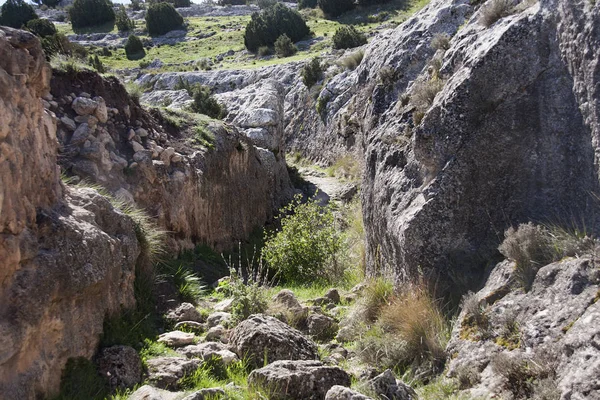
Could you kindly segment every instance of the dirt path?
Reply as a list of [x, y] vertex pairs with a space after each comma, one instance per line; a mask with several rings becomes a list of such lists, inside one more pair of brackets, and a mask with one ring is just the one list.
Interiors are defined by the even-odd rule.
[[337, 201], [346, 202], [351, 200], [357, 193], [357, 188], [356, 184], [343, 181], [335, 177], [329, 176], [324, 172], [307, 167], [298, 168], [301, 176], [308, 184], [307, 190], [304, 192], [310, 197], [316, 196], [316, 198], [321, 205], [326, 205], [331, 201]]

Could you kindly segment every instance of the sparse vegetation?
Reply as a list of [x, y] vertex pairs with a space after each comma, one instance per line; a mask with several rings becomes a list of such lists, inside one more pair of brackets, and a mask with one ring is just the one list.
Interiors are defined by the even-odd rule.
[[250, 51], [255, 52], [262, 46], [273, 46], [278, 38], [283, 35], [287, 35], [292, 42], [297, 42], [309, 34], [309, 29], [301, 15], [296, 11], [289, 8], [279, 3], [264, 10], [260, 13], [254, 13], [246, 27], [244, 37], [244, 45]]
[[58, 32], [57, 31], [55, 25], [50, 21], [46, 19], [35, 19], [28, 21], [26, 25], [28, 30], [40, 37], [43, 38], [54, 35]]
[[323, 71], [319, 57], [314, 57], [311, 61], [306, 63], [302, 69], [301, 74], [304, 83], [307, 88], [310, 88], [320, 80], [321, 80], [323, 75]]
[[356, 69], [360, 64], [361, 63], [364, 56], [364, 51], [362, 50], [358, 50], [345, 57], [339, 62], [341, 66], [345, 68], [345, 69], [352, 70]]
[[200, 113], [216, 119], [222, 119], [226, 114], [224, 107], [219, 104], [216, 99], [212, 96], [211, 91], [208, 87], [199, 85], [192, 88], [192, 92], [193, 102], [191, 107], [194, 112]]
[[511, 14], [513, 9], [513, 2], [510, 0], [491, 0], [482, 7], [479, 21], [486, 27], [489, 27], [499, 20]]
[[160, 2], [162, 3], [157, 3], [151, 4], [148, 8], [145, 20], [148, 33], [153, 36], [158, 36], [163, 35], [173, 30], [181, 29], [183, 24], [183, 18], [170, 3]]
[[315, 8], [318, 6], [318, 0], [299, 0], [298, 3], [298, 9]]
[[[445, 82], [441, 79], [429, 79], [431, 80], [418, 81], [414, 84], [411, 91], [410, 100], [411, 104], [415, 107], [416, 111], [415, 112], [421, 113], [421, 118], [431, 106], [437, 94], [443, 89]], [[415, 121], [415, 124], [419, 124], [420, 120], [419, 118], [419, 122]]]
[[441, 33], [439, 33], [434, 35], [432, 40], [431, 43], [431, 47], [436, 50], [444, 50], [444, 51], [448, 49], [450, 45], [450, 38], [447, 34]]
[[60, 388], [61, 394], [53, 400], [104, 400], [108, 394], [108, 388], [102, 377], [98, 373], [94, 364], [89, 360], [82, 357], [69, 359], [62, 374]]
[[135, 29], [135, 23], [128, 16], [125, 8], [122, 4], [118, 10], [115, 17], [115, 23], [119, 32], [126, 32]]
[[69, 15], [73, 29], [79, 29], [107, 24], [113, 24], [115, 20], [115, 13], [110, 3], [106, 0], [75, 0], [72, 6], [69, 10]]
[[353, 25], [340, 27], [335, 33], [332, 39], [333, 39], [334, 48], [339, 49], [344, 49], [357, 47], [366, 44], [367, 40], [365, 35], [357, 30]]
[[0, 8], [0, 25], [7, 26], [18, 29], [25, 25], [32, 20], [39, 19], [32, 6], [27, 3], [23, 0], [7, 0]]

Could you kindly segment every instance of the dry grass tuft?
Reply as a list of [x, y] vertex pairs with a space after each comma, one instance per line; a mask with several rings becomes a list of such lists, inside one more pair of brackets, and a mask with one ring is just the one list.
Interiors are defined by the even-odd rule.
[[499, 20], [513, 13], [513, 2], [510, 0], [491, 0], [483, 6], [479, 21], [486, 27], [489, 27]]

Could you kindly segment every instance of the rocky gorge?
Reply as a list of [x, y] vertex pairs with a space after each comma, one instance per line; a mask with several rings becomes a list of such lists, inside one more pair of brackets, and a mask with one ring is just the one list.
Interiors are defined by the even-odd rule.
[[[141, 74], [135, 82], [146, 91], [136, 100], [117, 79], [88, 71], [50, 70], [36, 38], [26, 32], [0, 27], [1, 145], [0, 194], [0, 299], [0, 398], [50, 398], [60, 393], [61, 373], [70, 358], [92, 359], [113, 390], [130, 388], [129, 399], [174, 399], [237, 398], [304, 399], [528, 398], [545, 399], [600, 399], [600, 332], [597, 322], [600, 281], [597, 233], [600, 10], [589, 0], [502, 1], [433, 0], [404, 23], [379, 33], [360, 49], [325, 53], [323, 79], [309, 89], [301, 78], [305, 62], [291, 62], [253, 69]], [[358, 171], [364, 235], [365, 284], [304, 296], [299, 288], [269, 291], [268, 307], [239, 319], [235, 315], [237, 282], [234, 274], [215, 283], [214, 292], [196, 304], [170, 299], [165, 310], [166, 327], [156, 339], [161, 351], [149, 358], [125, 343], [99, 348], [106, 317], [136, 307], [135, 278], [148, 259], [137, 221], [118, 207], [124, 203], [144, 210], [159, 230], [166, 231], [166, 252], [173, 254], [204, 244], [221, 253], [248, 239], [254, 229], [271, 222], [296, 193], [285, 153], [325, 167], [350, 160]], [[373, 362], [369, 355], [377, 334], [390, 333], [390, 316], [385, 311], [403, 303], [411, 291], [418, 294], [423, 282], [432, 283], [434, 295], [454, 317], [439, 354], [429, 341], [419, 360], [389, 367], [380, 359], [397, 355], [390, 335]], [[210, 87], [228, 112], [223, 121], [190, 118], [185, 112], [194, 99], [183, 87], [199, 83]], [[382, 279], [392, 283], [372, 318], [369, 302]], [[423, 387], [449, 381], [453, 392], [432, 397]], [[365, 54], [355, 69], [336, 62], [359, 51]], [[418, 314], [418, 321], [433, 314]]]

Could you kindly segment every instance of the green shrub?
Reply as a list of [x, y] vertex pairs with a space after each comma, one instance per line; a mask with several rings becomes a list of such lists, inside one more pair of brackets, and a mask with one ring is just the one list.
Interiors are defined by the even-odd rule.
[[139, 11], [143, 9], [143, 2], [140, 0], [131, 0], [130, 8], [134, 11]]
[[418, 112], [425, 113], [431, 106], [436, 96], [443, 88], [445, 84], [444, 80], [440, 79], [432, 79], [424, 81], [417, 81], [413, 86], [411, 90], [410, 103], [415, 107]]
[[272, 55], [273, 53], [271, 48], [267, 46], [262, 46], [258, 48], [257, 55], [261, 57]]
[[135, 29], [135, 23], [128, 16], [125, 8], [122, 4], [117, 11], [115, 21], [118, 31], [123, 32], [129, 31]]
[[318, 6], [328, 18], [334, 18], [339, 16], [344, 13], [353, 9], [354, 7], [354, 0], [318, 0]]
[[145, 50], [142, 41], [136, 36], [132, 34], [128, 38], [124, 46], [127, 58], [130, 60], [137, 60], [145, 57]]
[[212, 96], [210, 88], [203, 86], [197, 86], [192, 89], [193, 104], [192, 102], [191, 107], [193, 111], [199, 113], [204, 114], [212, 118], [219, 119], [223, 118], [225, 115], [225, 111], [223, 107], [218, 103], [216, 99]]
[[88, 56], [87, 49], [83, 46], [75, 43], [71, 43], [65, 35], [61, 33], [59, 33], [42, 38], [41, 43], [47, 58], [49, 58], [55, 55], [64, 55], [80, 59], [84, 59]]
[[98, 372], [94, 364], [89, 360], [80, 356], [79, 358], [69, 358], [61, 377], [60, 394], [54, 400], [104, 400], [109, 394], [108, 388], [105, 381]]
[[299, 0], [298, 3], [298, 9], [312, 8], [316, 8], [318, 4], [318, 0]]
[[175, 9], [172, 4], [166, 3], [156, 3], [149, 6], [146, 16], [146, 23], [147, 29], [150, 35], [155, 36], [163, 35], [173, 30], [181, 29], [183, 22], [183, 18]]
[[367, 40], [365, 35], [357, 30], [354, 26], [350, 25], [351, 26], [346, 25], [337, 29], [332, 39], [333, 40], [334, 48], [339, 49], [344, 49], [357, 47], [366, 44]]
[[301, 74], [303, 82], [307, 88], [311, 88], [315, 84], [321, 79], [323, 75], [323, 71], [320, 60], [317, 56], [310, 61], [306, 63], [302, 69]]
[[263, 251], [263, 256], [268, 265], [280, 274], [280, 276], [284, 281], [292, 283], [305, 283], [313, 281], [333, 282], [341, 278], [343, 271], [339, 271], [339, 265], [337, 256], [343, 244], [343, 236], [336, 226], [332, 206], [321, 207], [314, 198], [303, 204], [301, 196], [297, 196], [290, 204], [283, 209], [284, 216], [280, 219], [281, 225], [281, 231], [265, 235], [266, 242]]
[[27, 29], [38, 36], [42, 38], [46, 37], [51, 36], [57, 33], [55, 25], [50, 21], [46, 19], [34, 19], [27, 22]]
[[111, 4], [106, 0], [75, 0], [72, 6], [69, 10], [69, 15], [73, 29], [79, 29], [89, 27], [97, 26], [109, 23], [114, 22], [115, 18], [115, 14]]
[[102, 73], [106, 72], [104, 65], [98, 57], [98, 55], [94, 55], [96, 56], [90, 56], [88, 62], [97, 72]]
[[296, 42], [308, 35], [310, 31], [303, 18], [298, 12], [287, 7], [278, 2], [272, 7], [267, 8], [260, 13], [253, 13], [250, 21], [246, 27], [244, 37], [244, 44], [249, 51], [256, 52], [262, 46], [273, 46], [275, 42], [281, 35], [285, 34], [290, 38], [292, 42]]
[[280, 57], [288, 57], [293, 55], [297, 52], [297, 48], [291, 40], [285, 33], [276, 40], [274, 46], [276, 54]]
[[251, 314], [263, 313], [268, 309], [268, 303], [265, 288], [258, 283], [254, 282], [245, 283], [240, 277], [235, 274], [232, 274], [229, 288], [230, 292], [230, 296], [233, 298], [232, 309], [232, 315], [237, 321], [246, 320]]
[[8, 26], [19, 29], [30, 21], [38, 18], [32, 6], [27, 3], [23, 0], [7, 0], [0, 8], [0, 25]]

